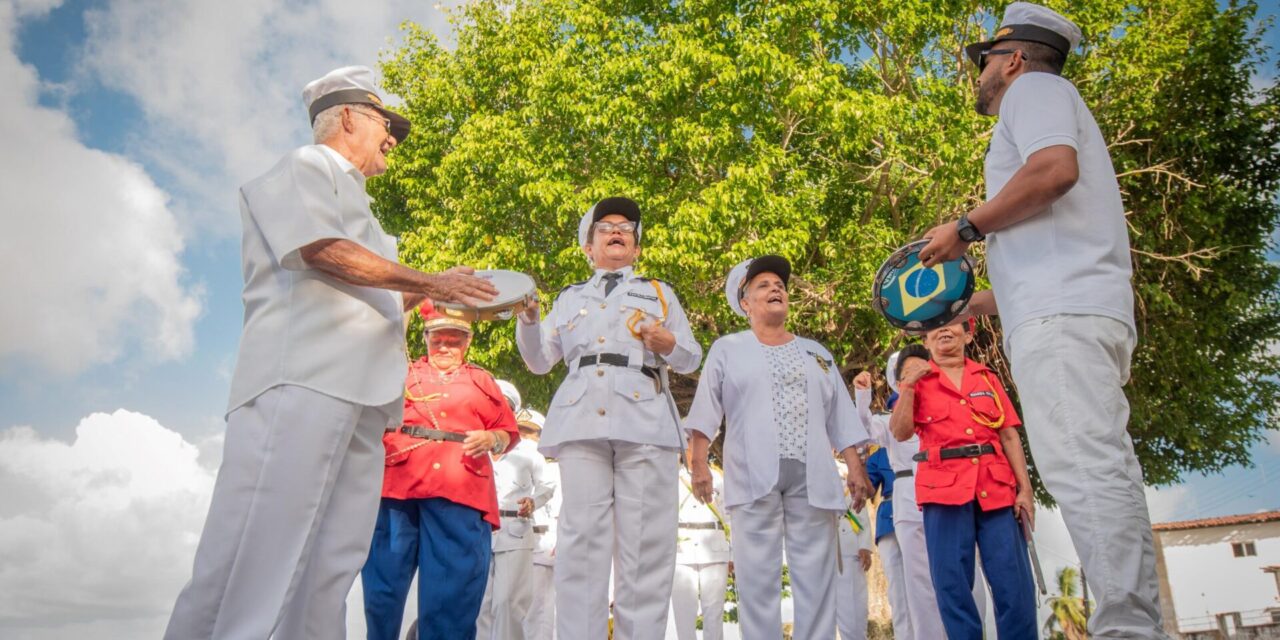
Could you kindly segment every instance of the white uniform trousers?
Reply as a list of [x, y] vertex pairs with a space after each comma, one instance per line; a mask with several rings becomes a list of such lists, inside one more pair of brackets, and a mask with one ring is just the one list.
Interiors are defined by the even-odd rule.
[[840, 640], [866, 640], [868, 619], [868, 594], [866, 574], [861, 567], [856, 549], [851, 550], [841, 548], [841, 552], [843, 572], [837, 572], [836, 619]]
[[835, 632], [836, 530], [836, 512], [813, 507], [808, 503], [805, 463], [783, 459], [780, 463], [777, 484], [769, 493], [754, 502], [729, 508], [730, 515], [740, 628], [742, 640], [776, 640], [782, 636], [781, 601], [781, 574], [784, 544], [789, 568], [795, 615], [793, 637], [799, 640], [832, 638]]
[[895, 520], [894, 528], [902, 556], [905, 592], [914, 638], [920, 640], [939, 639], [947, 637], [943, 627], [932, 582], [924, 531], [923, 522], [914, 520]]
[[1077, 552], [1088, 576], [1091, 594], [1097, 602], [1088, 630], [1094, 638], [1168, 638], [1162, 630], [1152, 533], [1144, 491], [1143, 476], [1128, 432], [1129, 404], [1122, 387], [1128, 381], [1135, 338], [1127, 325], [1111, 318], [1091, 315], [1057, 315], [1023, 322], [1007, 337], [1012, 371], [1022, 401], [1027, 435], [1036, 466], [1047, 489], [1057, 500]]
[[526, 640], [553, 640], [555, 636], [555, 616], [554, 565], [535, 564], [531, 567], [532, 597], [528, 613], [525, 619], [524, 629]]
[[675, 628], [678, 640], [696, 640], [696, 620], [700, 611], [703, 619], [703, 640], [721, 640], [723, 633], [723, 615], [728, 576], [728, 563], [705, 563], [707, 564], [676, 565], [671, 597]]
[[661, 639], [666, 627], [675, 560], [677, 528], [678, 453], [674, 449], [603, 439], [564, 443], [560, 448], [559, 464], [563, 500], [558, 521], [555, 577], [557, 637], [563, 640], [607, 638], [608, 630], [610, 567], [614, 571], [614, 639], [619, 640]]
[[890, 605], [895, 640], [913, 640], [915, 636], [911, 624], [909, 608], [906, 597], [906, 587], [902, 554], [895, 533], [890, 533], [880, 537], [877, 547], [888, 586], [888, 598]]
[[488, 580], [477, 622], [477, 640], [523, 640], [525, 636], [524, 625], [532, 600], [532, 549], [513, 549], [505, 551], [494, 552], [490, 563]]
[[229, 414], [223, 457], [194, 564], [193, 577], [179, 596], [165, 635], [166, 640], [344, 639], [347, 595], [369, 552], [381, 492], [384, 450], [380, 439], [400, 401], [380, 408], [352, 404], [299, 386], [283, 385], [273, 387]]

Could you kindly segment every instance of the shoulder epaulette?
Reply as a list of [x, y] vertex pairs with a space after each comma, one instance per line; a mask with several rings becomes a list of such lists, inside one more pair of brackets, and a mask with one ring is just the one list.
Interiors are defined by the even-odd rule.
[[588, 279], [581, 281], [568, 284], [563, 287], [559, 291], [557, 295], [561, 294], [565, 291], [573, 287], [579, 286], [587, 284], [590, 280], [590, 277]]
[[655, 281], [666, 285], [674, 291], [675, 289], [674, 285], [668, 281], [657, 278], [648, 277], [644, 276], [636, 276], [636, 279], [647, 282]]

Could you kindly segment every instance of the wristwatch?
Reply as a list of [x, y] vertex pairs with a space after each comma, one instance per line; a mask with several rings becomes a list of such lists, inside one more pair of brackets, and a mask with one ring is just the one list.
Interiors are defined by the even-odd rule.
[[968, 220], [967, 214], [961, 216], [957, 223], [957, 232], [960, 239], [965, 242], [970, 243], [983, 241], [986, 237]]
[[495, 433], [494, 438], [495, 441], [493, 446], [490, 451], [494, 455], [498, 455], [502, 454], [506, 447], [502, 440]]

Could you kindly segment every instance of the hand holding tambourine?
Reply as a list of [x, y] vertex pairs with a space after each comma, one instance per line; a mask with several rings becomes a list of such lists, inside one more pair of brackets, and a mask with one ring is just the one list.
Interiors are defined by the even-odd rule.
[[437, 309], [444, 315], [469, 321], [494, 320], [508, 320], [529, 307], [532, 301], [536, 313], [537, 290], [534, 281], [528, 274], [506, 270], [484, 270], [474, 272], [475, 277], [483, 279], [498, 291], [491, 301], [471, 304], [455, 302], [434, 302]]
[[973, 292], [975, 283], [972, 260], [966, 255], [928, 267], [920, 260], [919, 251], [931, 242], [920, 240], [908, 244], [892, 253], [876, 273], [872, 295], [873, 307], [893, 325], [909, 332], [919, 333], [949, 324], [963, 313]]

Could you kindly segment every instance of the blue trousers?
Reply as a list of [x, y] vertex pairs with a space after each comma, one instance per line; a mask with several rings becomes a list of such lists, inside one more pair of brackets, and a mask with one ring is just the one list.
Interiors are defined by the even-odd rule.
[[402, 500], [382, 498], [378, 514], [370, 553], [361, 574], [367, 627], [369, 640], [398, 640], [408, 591], [416, 568], [418, 572], [418, 630], [420, 639], [460, 640], [476, 638], [476, 623], [487, 581], [491, 550], [491, 527], [477, 510], [440, 498]]
[[1025, 539], [1011, 507], [982, 512], [975, 500], [963, 505], [923, 504], [924, 527], [932, 579], [943, 624], [949, 640], [982, 640], [981, 617], [972, 595], [975, 572], [975, 546], [980, 550], [983, 567], [993, 598], [998, 638], [1002, 640], [1018, 640], [1038, 638], [1034, 584]]

